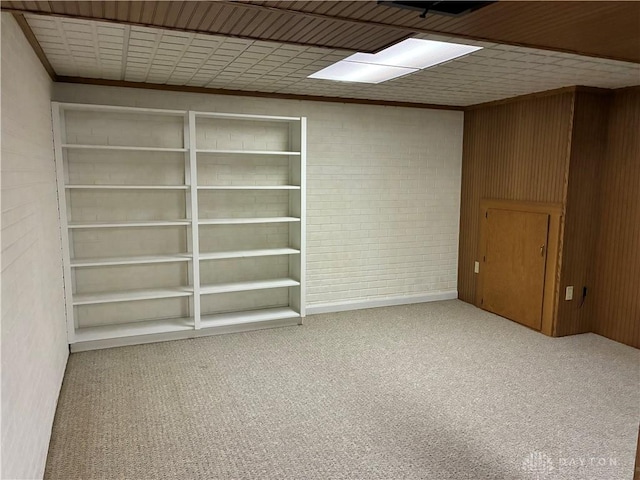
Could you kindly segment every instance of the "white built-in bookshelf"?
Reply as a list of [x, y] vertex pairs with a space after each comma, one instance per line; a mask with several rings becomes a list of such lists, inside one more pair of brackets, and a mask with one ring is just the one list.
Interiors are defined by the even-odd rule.
[[305, 272], [306, 118], [253, 115], [63, 103], [53, 102], [54, 138], [63, 244], [64, 274], [69, 344], [76, 350], [212, 334], [270, 326], [301, 323], [304, 316]]

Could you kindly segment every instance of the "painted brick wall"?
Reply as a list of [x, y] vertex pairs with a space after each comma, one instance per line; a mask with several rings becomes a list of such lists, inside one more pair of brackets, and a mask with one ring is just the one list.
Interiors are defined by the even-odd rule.
[[2, 161], [1, 165], [2, 281], [2, 456], [1, 477], [9, 479], [42, 478], [56, 405], [68, 354], [64, 311], [60, 237], [52, 141], [50, 100], [51, 81], [11, 15], [2, 12]]
[[[445, 293], [456, 295], [458, 235], [463, 116], [462, 112], [209, 95], [82, 85], [55, 84], [54, 97], [57, 101], [178, 109], [308, 117], [308, 151], [307, 306], [406, 296]], [[282, 147], [276, 132], [256, 131], [254, 138], [236, 137], [230, 131], [225, 133], [222, 146], [217, 138], [197, 139], [217, 148]], [[218, 171], [206, 176], [217, 183], [234, 183]], [[260, 181], [276, 184], [283, 183], [277, 173]], [[245, 167], [249, 173], [259, 171], [260, 165], [248, 163]]]

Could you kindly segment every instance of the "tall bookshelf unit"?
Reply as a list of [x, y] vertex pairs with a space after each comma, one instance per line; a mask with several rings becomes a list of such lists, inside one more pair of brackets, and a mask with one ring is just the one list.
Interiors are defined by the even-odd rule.
[[305, 315], [306, 125], [305, 117], [283, 117], [52, 102], [54, 141], [63, 245], [64, 277], [69, 342], [73, 351], [199, 336], [280, 325], [300, 324]]

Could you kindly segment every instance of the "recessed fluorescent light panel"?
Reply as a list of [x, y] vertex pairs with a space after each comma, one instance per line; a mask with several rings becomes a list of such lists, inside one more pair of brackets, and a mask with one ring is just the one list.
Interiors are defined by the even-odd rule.
[[411, 38], [398, 43], [375, 54], [363, 53], [356, 53], [307, 77], [310, 78], [348, 82], [371, 83], [375, 84], [406, 75], [463, 56], [481, 49], [482, 47]]

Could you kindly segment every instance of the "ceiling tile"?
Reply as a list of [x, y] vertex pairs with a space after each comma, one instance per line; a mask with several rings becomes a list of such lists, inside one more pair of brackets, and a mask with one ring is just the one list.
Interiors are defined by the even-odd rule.
[[[27, 14], [26, 18], [57, 75], [124, 80], [129, 81], [253, 91], [465, 106], [540, 91], [574, 85], [614, 88], [640, 84], [640, 65], [630, 63], [486, 42], [463, 40], [441, 35], [421, 34], [415, 37], [461, 43], [485, 47], [477, 52], [413, 74], [375, 85], [343, 83], [306, 78], [311, 74], [352, 54], [348, 51], [166, 30], [135, 26], [128, 27], [110, 23]], [[130, 29], [127, 37], [125, 28]]]

